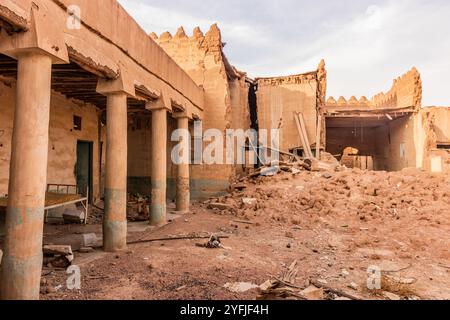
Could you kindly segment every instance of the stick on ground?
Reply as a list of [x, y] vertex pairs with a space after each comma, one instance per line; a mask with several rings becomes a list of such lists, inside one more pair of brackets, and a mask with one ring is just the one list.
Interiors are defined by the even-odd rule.
[[[212, 236], [181, 236], [179, 237], [171, 237], [152, 239], [147, 239], [132, 241], [126, 243], [129, 245], [138, 244], [142, 243], [146, 243], [164, 241], [186, 240], [208, 239], [212, 238], [210, 237]], [[228, 236], [222, 236], [222, 235], [218, 237], [221, 238], [226, 239], [230, 237]]]
[[360, 298], [353, 296], [347, 293], [340, 290], [329, 287], [315, 280], [311, 280], [310, 283], [319, 288], [325, 289], [324, 290], [342, 297], [348, 298], [352, 300], [361, 300]]

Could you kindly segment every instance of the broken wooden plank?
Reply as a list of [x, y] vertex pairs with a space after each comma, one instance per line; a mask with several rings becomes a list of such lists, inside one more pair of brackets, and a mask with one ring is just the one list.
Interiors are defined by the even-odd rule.
[[233, 220], [233, 222], [238, 223], [244, 224], [253, 225], [254, 223], [250, 221], [238, 220]]
[[308, 137], [306, 132], [304, 119], [302, 113], [294, 113], [294, 115], [296, 123], [300, 138], [302, 144], [306, 155], [309, 159], [313, 157]]
[[349, 294], [341, 290], [332, 288], [323, 284], [318, 281], [314, 280], [310, 280], [310, 283], [319, 288], [321, 288], [330, 293], [332, 293], [338, 295], [338, 296], [348, 298], [352, 300], [361, 300], [361, 299], [355, 296]]
[[319, 113], [317, 121], [316, 136], [316, 157], [319, 161], [320, 159], [320, 155], [321, 149], [320, 151], [321, 141], [321, 137], [322, 131], [321, 133], [322, 121], [322, 115], [320, 114]]
[[306, 147], [305, 145], [306, 150], [310, 157], [314, 156], [313, 155], [311, 150], [311, 146], [307, 132], [304, 117], [302, 113], [298, 113], [298, 117], [301, 125], [301, 127], [305, 142], [306, 142]]

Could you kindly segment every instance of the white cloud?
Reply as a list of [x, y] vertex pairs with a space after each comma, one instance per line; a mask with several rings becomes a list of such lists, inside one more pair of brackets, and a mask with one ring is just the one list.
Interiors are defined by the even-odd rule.
[[223, 41], [239, 45], [244, 43], [248, 45], [253, 43], [256, 44], [267, 45], [269, 40], [265, 38], [263, 34], [259, 33], [256, 29], [246, 24], [239, 24], [235, 23], [231, 24], [225, 22], [220, 19], [216, 20], [204, 18], [200, 18], [189, 14], [161, 8], [135, 0], [121, 0], [120, 2], [125, 8], [141, 25], [147, 32], [155, 32], [159, 34], [166, 31], [170, 31], [173, 35], [179, 27], [183, 26], [188, 34], [196, 27], [200, 26], [203, 31], [207, 32], [212, 24], [219, 23], [222, 30], [223, 34], [230, 35]]
[[279, 0], [266, 2], [250, 0], [246, 1], [228, 0], [202, 1], [192, 0], [188, 3], [180, 0], [158, 1], [119, 0], [125, 7], [147, 31], [162, 32], [168, 30], [175, 32], [178, 26], [184, 25], [187, 32], [198, 24], [205, 32], [212, 23], [218, 22], [222, 30], [224, 40], [227, 44], [226, 51], [230, 61], [253, 77], [297, 73], [314, 70], [322, 57], [326, 59], [329, 77], [329, 94], [337, 96], [365, 95], [370, 96], [380, 91], [388, 90], [394, 79], [415, 65], [422, 74], [424, 85], [424, 105], [450, 105], [450, 41], [448, 33], [450, 29], [450, 2], [441, 0], [370, 0], [333, 2], [318, 0], [313, 5], [308, 1]]
[[166, 31], [171, 31], [173, 34], [182, 24], [188, 32], [197, 26], [199, 26], [206, 28], [215, 22], [204, 18], [203, 19], [184, 13], [165, 9], [150, 5], [137, 0], [120, 0], [120, 2], [133, 18], [137, 20], [144, 29], [148, 32], [153, 32], [160, 34]]

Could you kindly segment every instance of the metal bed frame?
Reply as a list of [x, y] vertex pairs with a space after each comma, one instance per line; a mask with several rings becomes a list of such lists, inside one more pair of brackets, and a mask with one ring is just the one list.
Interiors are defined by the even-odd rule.
[[[87, 186], [85, 190], [82, 190], [80, 186], [75, 185], [59, 184], [47, 184], [47, 193], [63, 194], [70, 195], [81, 195], [85, 194], [87, 196], [83, 196], [79, 199], [69, 201], [45, 207], [44, 209], [45, 215], [45, 222], [48, 222], [48, 210], [59, 208], [67, 205], [80, 203], [83, 207], [85, 211], [84, 224], [87, 224], [88, 217], [89, 211], [89, 186]], [[72, 190], [75, 193], [71, 193]], [[85, 193], [81, 192], [85, 191]]]

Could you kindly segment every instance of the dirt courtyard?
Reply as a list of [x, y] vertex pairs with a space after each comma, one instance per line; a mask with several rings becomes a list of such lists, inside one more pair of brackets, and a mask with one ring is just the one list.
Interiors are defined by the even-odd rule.
[[[283, 173], [275, 177], [260, 177], [245, 184], [228, 196], [192, 205], [191, 213], [180, 216], [164, 227], [157, 229], [140, 230], [131, 223], [129, 240], [163, 238], [167, 237], [218, 233], [229, 237], [221, 240], [224, 248], [212, 249], [198, 246], [208, 240], [188, 240], [160, 241], [130, 245], [126, 251], [114, 254], [103, 253], [100, 249], [90, 253], [75, 253], [75, 263], [81, 267], [81, 290], [68, 290], [65, 285], [67, 277], [65, 271], [44, 268], [41, 289], [41, 299], [230, 299], [234, 300], [255, 299], [258, 295], [258, 286], [283, 274], [295, 260], [299, 265], [294, 285], [304, 289], [315, 281], [362, 299], [450, 299], [450, 176], [430, 176], [423, 173], [410, 172], [394, 173], [362, 172], [356, 169], [333, 173], [317, 173], [303, 172], [299, 174]], [[368, 269], [371, 265], [377, 267], [397, 283], [383, 284], [382, 290], [367, 290]], [[51, 228], [53, 234], [101, 230], [100, 226], [48, 226], [47, 239]]]

